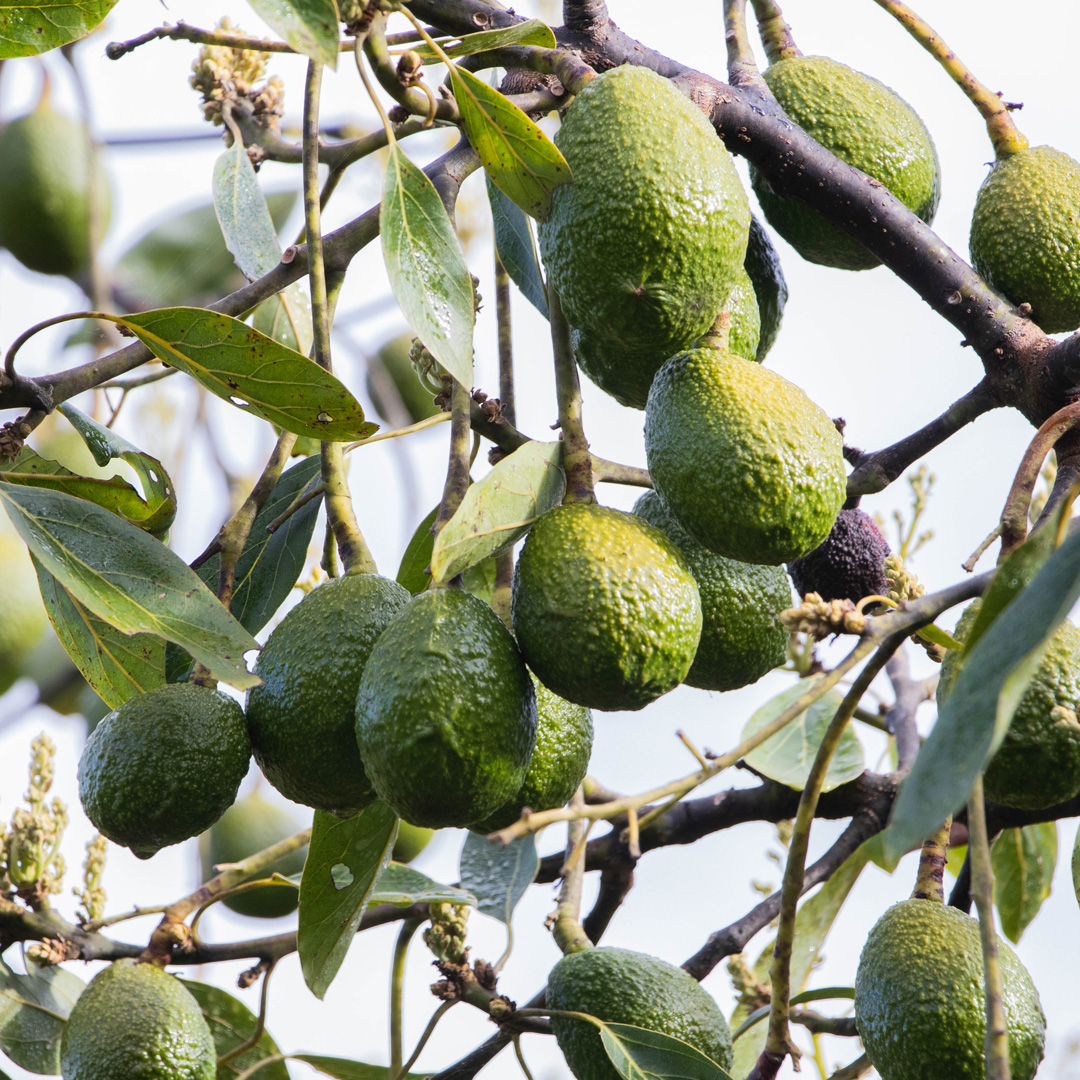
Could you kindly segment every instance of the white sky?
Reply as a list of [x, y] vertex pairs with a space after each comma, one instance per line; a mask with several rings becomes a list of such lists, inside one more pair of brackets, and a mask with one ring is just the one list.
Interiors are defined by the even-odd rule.
[[[798, 384], [832, 416], [845, 416], [851, 444], [880, 448], [920, 426], [978, 381], [979, 362], [950, 329], [884, 269], [854, 274], [807, 265], [780, 243], [791, 294], [782, 334], [767, 364]], [[875, 75], [909, 100], [933, 132], [942, 161], [944, 190], [935, 228], [963, 255], [973, 199], [992, 154], [978, 115], [933, 61], [869, 0], [788, 0], [784, 8], [804, 53], [824, 53]], [[1007, 0], [926, 0], [920, 10], [987, 84], [1026, 106], [1017, 119], [1033, 145], [1047, 143], [1080, 158], [1071, 49], [1080, 28], [1080, 7], [1066, 0], [1032, 6], [1031, 18]], [[779, 882], [773, 827], [753, 824], [709, 837], [691, 849], [662, 849], [643, 858], [635, 887], [604, 939], [679, 963], [699, 948], [709, 933], [741, 916], [758, 900], [750, 881]], [[104, 59], [104, 43], [144, 32], [163, 18], [207, 27], [226, 12], [252, 32], [264, 29], [240, 0], [173, 0], [168, 8], [121, 2], [103, 32], [80, 50], [100, 133], [107, 135], [199, 130], [199, 109], [186, 80], [195, 45], [165, 41], [148, 45], [116, 63]], [[926, 458], [939, 480], [924, 524], [937, 534], [913, 564], [930, 590], [960, 579], [959, 565], [992, 526], [1031, 430], [1017, 413], [1000, 411], [983, 418]], [[725, 750], [755, 707], [788, 684], [789, 677], [773, 673], [754, 687], [720, 696], [682, 687], [639, 714], [599, 715], [592, 773], [616, 790], [644, 790], [690, 770], [694, 764], [673, 734], [680, 727], [699, 745]], [[388, 1060], [386, 990], [394, 927], [362, 934], [323, 1004], [304, 989], [295, 956], [283, 961], [271, 984], [269, 1028], [283, 1049], [322, 1052], [383, 1064]], [[210, 197], [211, 165], [222, 146], [212, 141], [107, 151], [115, 205], [104, 258], [113, 260], [150, 226]], [[353, 455], [351, 479], [361, 524], [383, 571], [392, 577], [409, 534], [440, 493], [447, 432], [441, 430], [408, 440], [416, 490], [403, 494], [400, 448], [382, 444]], [[1080, 1076], [1063, 1060], [1080, 1031], [1075, 1014], [1075, 972], [1080, 966], [1076, 906], [1067, 869], [1075, 826], [1064, 822], [1055, 892], [1017, 949], [1042, 993], [1049, 1022], [1049, 1055], [1040, 1077]], [[0, 816], [8, 818], [25, 785], [26, 751], [33, 734], [46, 727], [59, 744], [59, 793], [73, 810], [66, 850], [73, 885], [89, 828], [73, 787], [83, 725], [37, 708], [0, 734]], [[656, 24], [656, 6], [639, 0], [613, 0], [613, 16], [626, 30], [676, 58], [723, 77], [721, 4], [682, 1], [671, 19]], [[816, 984], [850, 986], [864, 935], [886, 905], [909, 894], [915, 867], [910, 857], [891, 879], [871, 866], [852, 894]], [[147, 864], [112, 846], [106, 876], [110, 912], [175, 899], [196, 884], [194, 844], [167, 849]], [[540, 437], [556, 416], [546, 325], [519, 296], [514, 298], [519, 427]], [[41, 319], [86, 305], [72, 285], [30, 273], [0, 252], [0, 344]], [[175, 473], [181, 507], [173, 544], [186, 559], [201, 551], [227, 512], [217, 481], [200, 486], [212, 465], [203, 446], [194, 446]], [[537, 989], [558, 953], [541, 923], [555, 901], [549, 886], [533, 888], [517, 911], [515, 953], [503, 975], [503, 991], [523, 1001]], [[352, 337], [368, 349], [403, 326], [383, 277], [377, 244], [357, 258], [339, 311], [376, 308], [377, 314], [353, 326]], [[585, 423], [595, 451], [609, 458], [642, 465], [641, 414], [621, 408], [585, 384]], [[490, 246], [478, 235], [467, 252], [487, 302], [477, 326], [477, 384], [494, 394], [497, 384]], [[258, 470], [271, 445], [265, 427], [215, 401], [209, 407], [224, 429], [224, 452], [241, 473]], [[463, 1007], [439, 1027], [419, 1065], [431, 1071], [446, 1065], [484, 1039], [492, 1028], [477, 1011]], [[373, 116], [350, 62], [324, 82], [324, 116], [373, 128]], [[418, 1036], [435, 1004], [425, 989], [434, 976], [418, 938], [409, 961], [405, 1045]], [[337, 193], [324, 222], [330, 229], [367, 208], [378, 194], [378, 174], [357, 165]], [[161, 436], [163, 412], [133, 408], [119, 425], [127, 436], [168, 461], [176, 454], [177, 431]], [[0, 119], [12, 118], [31, 106], [39, 77], [35, 61], [18, 61], [4, 67]], [[241, 919], [218, 907], [201, 923], [207, 940], [257, 936], [289, 925]], [[416, 865], [440, 880], [455, 881], [460, 832], [439, 836]], [[30, 374], [70, 362], [57, 349], [69, 328], [39, 336], [20, 356], [21, 369]], [[529, 1035], [522, 1045], [538, 1080], [569, 1075], [551, 1040]], [[469, 930], [474, 955], [494, 959], [504, 947], [501, 926], [476, 915]], [[275, 56], [270, 69], [287, 79], [287, 121], [299, 118], [303, 61]], [[355, 392], [363, 394], [362, 363], [337, 340], [336, 367]], [[468, 220], [486, 228], [482, 181], [478, 175], [465, 184]], [[268, 190], [299, 186], [298, 169], [268, 163], [261, 175]], [[900, 482], [863, 505], [886, 516], [908, 504]], [[46, 58], [59, 108], [72, 108], [67, 73], [57, 57]], [[728, 978], [721, 967], [704, 982], [728, 1013], [733, 1005]], [[190, 974], [231, 988], [242, 965], [220, 965]], [[844, 823], [821, 822], [813, 829], [811, 861], [830, 843]], [[192, 406], [191, 390], [174, 385], [168, 408], [185, 417]], [[512, 1055], [504, 1053], [484, 1074], [493, 1079], [518, 1075]], [[637, 493], [605, 486], [601, 499], [628, 509]], [[857, 1056], [853, 1043], [828, 1048], [832, 1068]], [[882, 744], [861, 727], [869, 767], [877, 767]], [[437, 152], [436, 136], [405, 144], [421, 158]], [[123, 926], [118, 936], [144, 940], [153, 922]], [[22, 685], [0, 704], [0, 718], [16, 708]], [[554, 18], [553, 10], [522, 3], [518, 10]], [[747, 949], [752, 961], [770, 935], [764, 934]], [[562, 845], [555, 833], [542, 839], [544, 851]], [[736, 773], [709, 789], [747, 782]], [[62, 896], [57, 905], [70, 915], [75, 900]], [[257, 1009], [257, 990], [244, 998]]]

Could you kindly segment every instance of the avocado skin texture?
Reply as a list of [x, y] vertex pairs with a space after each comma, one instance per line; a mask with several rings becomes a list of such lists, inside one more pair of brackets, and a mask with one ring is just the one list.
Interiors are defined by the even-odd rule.
[[[5, 125], [0, 133], [0, 161], [5, 162], [0, 174], [0, 240], [26, 268], [46, 274], [75, 274], [89, 266], [90, 253], [89, 135], [86, 127], [44, 106]], [[104, 173], [99, 173], [99, 190], [107, 201], [108, 185]]]
[[[871, 930], [861, 955], [856, 975], [854, 1005], [859, 1035], [867, 1054], [883, 1080], [927, 1080], [930, 1076], [957, 1080], [985, 1080], [985, 1012], [982, 956], [978, 921], [960, 910], [929, 900], [911, 898], [888, 909]], [[1026, 969], [1006, 942], [998, 940], [1009, 1038], [1011, 1075], [1016, 1080], [1031, 1080], [1043, 1056], [1045, 1021], [1037, 991]]]
[[63, 1080], [214, 1080], [216, 1076], [216, 1053], [213, 1038], [197, 1002], [176, 978], [153, 964], [122, 958], [98, 973], [76, 1001], [62, 1034], [61, 1065]]
[[573, 796], [587, 772], [593, 741], [593, 723], [591, 713], [587, 708], [566, 701], [549, 690], [533, 676], [537, 707], [537, 739], [522, 786], [511, 800], [483, 821], [472, 826], [473, 831], [486, 834], [506, 827], [519, 819], [525, 806], [537, 812], [565, 806]]
[[[659, 1032], [689, 1043], [725, 1070], [732, 1066], [732, 1045], [728, 1025], [711, 995], [683, 970], [650, 955], [620, 948], [600, 947], [565, 955], [548, 974], [547, 1006], [552, 1009], [583, 1012], [606, 1022], [628, 1024]], [[597, 1029], [584, 1021], [552, 1017], [552, 1028], [567, 1064], [577, 1080], [619, 1080], [619, 1075], [608, 1058]]]
[[768, 233], [755, 215], [751, 215], [748, 244], [744, 263], [744, 267], [752, 283], [759, 312], [759, 342], [755, 358], [758, 362], [762, 362], [778, 336], [789, 292], [778, 253]]
[[191, 683], [169, 684], [127, 699], [98, 724], [85, 744], [78, 768], [79, 796], [87, 816], [105, 837], [132, 850], [137, 857], [147, 859], [164, 847], [177, 844], [208, 829], [234, 801], [241, 781], [247, 772], [252, 751], [242, 710], [235, 698]]
[[1080, 203], [1080, 162], [1048, 146], [1028, 148], [996, 163], [977, 193], [968, 247], [976, 270], [1014, 303], [1030, 303], [1034, 320], [1047, 333], [1070, 332], [1080, 326], [1080, 226], [1077, 219], [1077, 207]]
[[512, 616], [521, 649], [537, 677], [553, 692], [576, 704], [603, 710], [638, 710], [678, 685], [690, 669], [701, 633], [701, 603], [696, 583], [681, 552], [663, 533], [633, 515], [599, 505], [578, 503], [559, 506], [542, 515], [531, 528], [515, 568], [512, 590]]
[[0, 531], [0, 580], [4, 581], [0, 593], [0, 694], [5, 693], [22, 674], [23, 665], [46, 631], [48, 621], [31, 560], [26, 547], [19, 537], [6, 531]]
[[761, 566], [729, 559], [709, 551], [677, 523], [654, 490], [640, 496], [632, 512], [663, 531], [683, 554], [700, 591], [703, 619], [701, 637], [692, 667], [684, 680], [687, 685], [709, 690], [724, 691], [749, 685], [785, 662], [789, 636], [779, 622], [778, 613], [791, 607], [791, 583], [781, 566]]
[[889, 585], [884, 572], [884, 560], [890, 553], [889, 545], [874, 520], [861, 509], [842, 509], [828, 537], [813, 551], [789, 564], [788, 571], [801, 597], [813, 591], [827, 601], [847, 599], [857, 601], [866, 596], [887, 594]]
[[621, 358], [627, 351], [642, 351], [658, 363], [706, 331], [732, 289], [746, 249], [750, 208], [731, 158], [703, 113], [666, 79], [642, 67], [622, 65], [593, 79], [570, 107], [554, 140], [573, 170], [574, 182], [555, 189], [550, 218], [538, 228], [544, 265], [571, 326], [602, 337], [604, 351]]
[[343, 816], [353, 816], [376, 799], [358, 750], [354, 734], [356, 693], [365, 664], [378, 638], [411, 598], [408, 592], [395, 582], [374, 574], [357, 574], [328, 581], [310, 593], [278, 624], [260, 654], [254, 670], [264, 681], [248, 693], [247, 719], [256, 761], [271, 784], [289, 800]]
[[[1037, 810], [1053, 806], [1080, 793], [1080, 725], [1058, 709], [1076, 712], [1080, 698], [1080, 630], [1067, 619], [1058, 628], [1043, 659], [1015, 711], [1009, 730], [984, 772], [984, 793], [992, 801], [1018, 809]], [[959, 650], [947, 650], [942, 663], [937, 694], [939, 705], [949, 695], [959, 670]], [[981, 603], [977, 599], [965, 609], [953, 634], [960, 641], [965, 641]]]
[[[422, 385], [413, 368], [410, 357], [413, 335], [406, 333], [393, 338], [382, 345], [369, 363], [369, 371], [365, 378], [365, 388], [376, 412], [390, 423], [396, 423], [402, 406], [408, 419], [401, 424], [414, 423], [442, 412], [435, 403], [433, 394]], [[395, 392], [400, 402], [384, 400], [383, 388]], [[370, 367], [378, 364], [382, 378], [373, 377]]]
[[[781, 60], [765, 70], [764, 79], [789, 118], [839, 158], [883, 183], [891, 192], [926, 223], [932, 221], [940, 196], [940, 165], [931, 136], [914, 110], [888, 87], [873, 78], [827, 57], [812, 56]], [[778, 195], [766, 179], [751, 166], [751, 184], [768, 223], [808, 261], [845, 270], [871, 269], [881, 261], [859, 242], [827, 222], [816, 211], [794, 199]]]
[[434, 830], [411, 825], [407, 822], [400, 821], [397, 835], [392, 852], [391, 860], [402, 863], [409, 863], [418, 856], [425, 848], [434, 834]]
[[470, 826], [503, 805], [521, 787], [536, 739], [537, 712], [531, 679], [513, 638], [491, 608], [471, 594], [455, 588], [441, 588], [418, 594], [387, 628], [368, 658], [356, 698], [356, 739], [377, 794], [410, 824], [432, 828]]
[[665, 364], [654, 381], [646, 408], [645, 443], [652, 484], [673, 517], [697, 540], [716, 553], [747, 562], [766, 565], [784, 563], [814, 550], [828, 535], [847, 494], [841, 437], [829, 417], [797, 387], [772, 371], [719, 350], [706, 347], [679, 353]]
[[[256, 791], [233, 804], [200, 840], [203, 880], [208, 880], [215, 875], [214, 865], [238, 862], [299, 832], [303, 827], [286, 808], [269, 802]], [[287, 885], [265, 886], [224, 898], [224, 905], [238, 914], [260, 918], [273, 918], [285, 916], [296, 910], [298, 903], [298, 889]], [[306, 845], [277, 860], [257, 873], [254, 878], [268, 877], [275, 873], [288, 877], [299, 873], [303, 870], [307, 849]]]

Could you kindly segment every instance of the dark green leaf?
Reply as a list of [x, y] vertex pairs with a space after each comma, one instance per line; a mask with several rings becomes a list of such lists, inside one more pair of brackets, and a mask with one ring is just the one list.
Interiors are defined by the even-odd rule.
[[495, 185], [526, 213], [542, 221], [550, 214], [552, 194], [557, 187], [572, 182], [571, 170], [561, 153], [542, 130], [514, 103], [466, 69], [452, 64], [450, 69], [454, 93], [468, 137]]
[[485, 836], [470, 831], [466, 836], [460, 858], [459, 868], [460, 884], [475, 896], [477, 909], [509, 926], [514, 909], [533, 881], [540, 867], [533, 836], [519, 837], [506, 846], [489, 842]]
[[220, 680], [243, 690], [258, 683], [258, 678], [247, 671], [242, 654], [259, 646], [205, 587], [194, 572], [161, 542], [98, 506], [63, 493], [0, 483], [0, 500], [34, 556], [85, 607], [117, 629], [129, 633], [153, 633], [184, 646]]
[[[511, 45], [530, 45], [546, 48], [555, 48], [557, 43], [554, 33], [546, 23], [533, 19], [506, 28], [480, 32], [462, 37], [457, 44], [442, 46], [443, 53], [452, 58], [470, 55]], [[441, 58], [427, 43], [418, 43], [410, 47], [417, 52], [426, 64], [441, 62]]]
[[509, 276], [525, 297], [544, 317], [548, 318], [546, 291], [542, 278], [531, 224], [524, 212], [495, 186], [490, 177], [485, 173], [487, 190], [492, 213], [496, 248], [500, 259]]
[[396, 577], [397, 582], [413, 594], [424, 591], [430, 582], [430, 575], [425, 572], [430, 565], [434, 540], [431, 530], [440, 507], [436, 506], [417, 527], [407, 546], [402, 558]]
[[921, 842], [967, 799], [975, 779], [1006, 732], [1013, 713], [1043, 657], [1052, 635], [1080, 595], [1080, 534], [1074, 534], [1052, 553], [1033, 579], [993, 621], [966, 655], [947, 698], [940, 706], [938, 719], [899, 792], [885, 840], [886, 854], [900, 855]]
[[298, 951], [305, 981], [313, 993], [321, 999], [340, 968], [368, 903], [376, 879], [389, 860], [397, 830], [397, 818], [385, 803], [377, 801], [354, 817], [344, 820], [322, 811], [316, 811], [311, 842], [301, 881], [299, 903]]
[[6, 0], [0, 0], [0, 59], [39, 55], [84, 37], [100, 24], [115, 5], [117, 0]]
[[[345, 1059], [305, 1053], [290, 1055], [292, 1059], [304, 1062], [326, 1075], [333, 1077], [337, 1080], [392, 1080], [388, 1068]], [[403, 1080], [421, 1080], [431, 1074], [415, 1073], [408, 1073]]]
[[1003, 831], [994, 842], [991, 854], [995, 888], [995, 898], [1003, 932], [1014, 944], [1018, 943], [1023, 933], [1050, 894], [1057, 858], [1057, 824], [1051, 821]]
[[509, 548], [524, 534], [538, 517], [561, 502], [565, 488], [565, 479], [560, 465], [562, 444], [529, 441], [503, 459], [482, 479], [470, 486], [461, 504], [434, 540], [430, 566], [435, 582], [447, 581], [468, 568]]
[[717, 1064], [690, 1044], [665, 1034], [626, 1024], [604, 1023], [600, 1029], [601, 1041], [613, 1066], [625, 1080], [731, 1080], [730, 1075]]
[[0, 1049], [20, 1067], [39, 1074], [60, 1074], [60, 1045], [65, 1022], [75, 1002], [85, 987], [84, 983], [73, 974], [59, 967], [37, 967], [31, 964], [27, 975], [18, 975], [0, 961]]
[[339, 16], [336, 0], [248, 0], [251, 8], [296, 51], [336, 70], [338, 56]]
[[[831, 691], [812, 705], [784, 728], [746, 755], [746, 761], [757, 771], [796, 790], [802, 790], [810, 773], [818, 747], [835, 713], [843, 699], [839, 692]], [[864, 769], [863, 748], [849, 726], [843, 734], [827, 770], [822, 790], [828, 791], [861, 775]], [[754, 713], [743, 729], [740, 739], [745, 739], [770, 723], [808, 690], [809, 680], [801, 680], [771, 699]]]
[[463, 889], [439, 883], [407, 865], [391, 861], [378, 877], [368, 901], [369, 905], [390, 903], [404, 908], [419, 903], [441, 902], [476, 905], [476, 898]]
[[390, 146], [380, 213], [382, 251], [392, 291], [410, 327], [449, 374], [467, 388], [472, 386], [474, 303], [472, 281], [455, 234], [439, 194], [430, 179], [411, 162], [396, 143]]
[[495, 558], [488, 558], [480, 563], [465, 570], [462, 576], [462, 584], [466, 591], [471, 593], [490, 605], [496, 586], [497, 567]]
[[[181, 979], [182, 983], [196, 999], [213, 1035], [217, 1056], [221, 1057], [248, 1041], [255, 1031], [257, 1017], [244, 1003], [224, 990], [207, 984]], [[257, 1043], [248, 1050], [217, 1068], [217, 1080], [232, 1080], [257, 1062], [281, 1053], [273, 1038], [264, 1030]], [[291, 1080], [284, 1061], [265, 1065], [256, 1075], [262, 1080]]]
[[94, 691], [112, 709], [133, 695], [147, 692], [165, 683], [165, 642], [154, 634], [125, 634], [101, 619], [73, 597], [35, 557], [34, 562], [45, 607], [60, 643]]
[[326, 441], [342, 441], [363, 438], [377, 431], [377, 424], [365, 422], [362, 406], [336, 377], [302, 354], [281, 345], [234, 318], [199, 308], [169, 308], [123, 316], [122, 321], [159, 359], [187, 373], [220, 398], [295, 433]]

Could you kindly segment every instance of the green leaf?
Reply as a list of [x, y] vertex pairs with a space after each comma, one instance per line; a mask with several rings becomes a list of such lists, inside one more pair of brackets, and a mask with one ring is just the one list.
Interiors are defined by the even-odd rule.
[[242, 654], [259, 646], [183, 561], [159, 541], [98, 506], [67, 494], [0, 483], [0, 500], [34, 556], [85, 607], [117, 629], [130, 634], [153, 633], [183, 646], [208, 668], [214, 677], [241, 690], [258, 684], [258, 678], [247, 671]]
[[65, 1023], [85, 984], [70, 972], [58, 967], [40, 967], [30, 964], [26, 975], [17, 975], [0, 960], [0, 1049], [20, 1067], [39, 1074], [59, 1074], [61, 1040]]
[[948, 633], [931, 623], [919, 630], [916, 636], [921, 638], [932, 644], [934, 644], [946, 649], [960, 649], [964, 646]]
[[264, 301], [255, 309], [252, 319], [252, 327], [281, 345], [308, 356], [312, 347], [312, 322], [310, 302], [299, 282], [294, 282], [278, 293]]
[[357, 815], [344, 820], [322, 811], [316, 811], [311, 842], [301, 881], [299, 903], [298, 950], [305, 983], [320, 1000], [339, 970], [358, 927], [377, 878], [389, 860], [397, 830], [397, 818], [385, 803], [377, 801]]
[[337, 67], [339, 32], [339, 15], [336, 0], [248, 0], [251, 7], [292, 49], [333, 69]]
[[[340, 1058], [303, 1053], [290, 1055], [290, 1058], [304, 1062], [326, 1075], [342, 1080], [392, 1080], [388, 1068]], [[422, 1080], [431, 1074], [417, 1073], [405, 1074], [404, 1080]]]
[[58, 639], [87, 682], [111, 710], [133, 695], [147, 692], [165, 683], [165, 641], [153, 634], [125, 634], [97, 616], [72, 596], [35, 557], [34, 563], [44, 604]]
[[542, 222], [549, 216], [553, 191], [558, 187], [573, 181], [571, 170], [558, 148], [517, 105], [469, 71], [452, 64], [450, 70], [454, 93], [468, 137], [494, 184], [526, 213]]
[[565, 479], [560, 465], [562, 444], [529, 441], [497, 463], [489, 473], [468, 489], [461, 504], [434, 540], [430, 566], [435, 583], [444, 582], [485, 559], [508, 549], [524, 534], [539, 516], [561, 502], [565, 489]]
[[[221, 1057], [248, 1041], [254, 1033], [258, 1018], [244, 1003], [224, 990], [208, 984], [182, 979], [182, 983], [197, 1001], [213, 1036], [217, 1055]], [[217, 1080], [232, 1080], [257, 1062], [281, 1052], [273, 1038], [264, 1030], [257, 1043], [248, 1050], [217, 1068]], [[289, 1080], [290, 1075], [283, 1060], [263, 1067], [257, 1074], [261, 1080]]]
[[378, 425], [365, 421], [362, 406], [338, 379], [305, 356], [278, 343], [239, 320], [204, 309], [179, 307], [125, 315], [120, 321], [162, 361], [189, 374], [216, 395], [234, 405], [296, 433], [325, 441], [344, 441], [363, 438], [375, 432]]
[[[843, 698], [839, 692], [831, 691], [812, 705], [784, 728], [746, 755], [747, 763], [761, 773], [796, 790], [802, 790], [809, 776], [817, 750], [828, 727]], [[822, 790], [828, 791], [861, 775], [864, 769], [863, 748], [849, 726], [845, 731], [828, 767]], [[810, 681], [803, 679], [774, 697], [756, 711], [744, 727], [740, 738], [744, 740], [771, 722], [809, 689]]]
[[84, 37], [100, 24], [115, 5], [118, 0], [17, 0], [0, 0], [0, 59], [39, 55]]
[[397, 582], [414, 595], [427, 589], [431, 577], [424, 571], [430, 566], [434, 540], [431, 530], [439, 510], [438, 504], [423, 520], [417, 527], [407, 546], [402, 558], [396, 577]]
[[432, 182], [395, 144], [390, 145], [380, 212], [380, 230], [383, 255], [392, 291], [411, 329], [448, 373], [462, 385], [471, 388], [473, 364], [474, 293], [471, 278], [445, 208]]
[[516, 839], [506, 846], [492, 843], [480, 834], [469, 832], [466, 836], [460, 857], [459, 869], [460, 885], [475, 896], [477, 909], [482, 913], [498, 920], [509, 926], [514, 909], [536, 876], [540, 865], [532, 835]]
[[486, 185], [493, 219], [495, 243], [499, 257], [509, 276], [526, 298], [544, 317], [548, 318], [546, 291], [542, 277], [530, 220], [518, 206], [499, 190], [485, 172]]
[[[1014, 712], [1055, 631], [1080, 595], [1080, 533], [1067, 538], [1050, 556], [1031, 581], [990, 624], [973, 646], [965, 646], [963, 662], [935, 723], [897, 797], [885, 839], [886, 853], [899, 855], [919, 844], [967, 799], [975, 779], [1006, 732]], [[1007, 569], [1008, 561], [998, 571], [998, 576]]]
[[[511, 45], [531, 45], [543, 48], [557, 48], [557, 43], [554, 33], [548, 25], [540, 20], [532, 19], [506, 28], [480, 32], [462, 37], [457, 44], [442, 46], [443, 52], [451, 58], [470, 55]], [[441, 58], [427, 43], [417, 43], [409, 48], [416, 52], [426, 64], [441, 62]]]
[[991, 853], [992, 867], [995, 883], [995, 899], [1003, 932], [1014, 944], [1018, 943], [1024, 931], [1037, 914], [1042, 904], [1050, 895], [1057, 858], [1058, 841], [1056, 823], [1051, 821], [1003, 831], [994, 842]]
[[369, 906], [380, 904], [392, 904], [403, 907], [408, 907], [418, 903], [444, 902], [476, 906], [478, 900], [472, 894], [460, 888], [439, 883], [404, 863], [390, 862], [378, 876], [368, 902]]
[[605, 1023], [600, 1027], [601, 1041], [613, 1066], [625, 1080], [731, 1080], [730, 1075], [711, 1059], [688, 1043], [668, 1035], [627, 1024]]

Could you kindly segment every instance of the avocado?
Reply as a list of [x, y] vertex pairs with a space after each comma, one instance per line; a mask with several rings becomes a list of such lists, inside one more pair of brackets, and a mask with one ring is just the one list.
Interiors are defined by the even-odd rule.
[[885, 595], [888, 591], [888, 582], [885, 576], [884, 560], [890, 553], [889, 545], [874, 520], [861, 509], [841, 509], [828, 537], [810, 553], [791, 562], [787, 569], [801, 597], [813, 591], [827, 601], [849, 599], [855, 602], [870, 595]]

